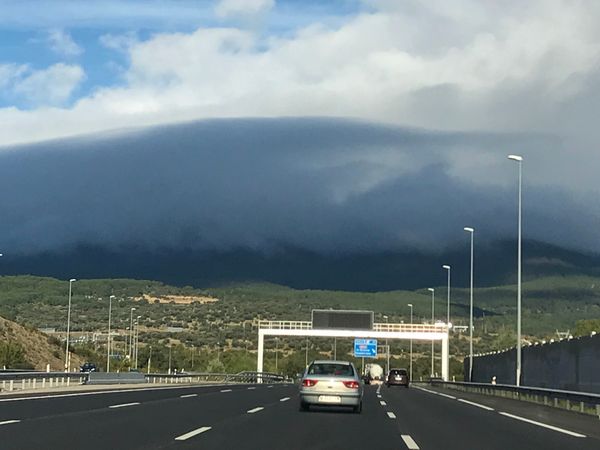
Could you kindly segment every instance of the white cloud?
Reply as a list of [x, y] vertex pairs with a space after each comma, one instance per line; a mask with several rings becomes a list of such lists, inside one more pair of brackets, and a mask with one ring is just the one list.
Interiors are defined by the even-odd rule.
[[84, 52], [83, 48], [77, 44], [69, 33], [61, 29], [54, 29], [48, 31], [47, 39], [51, 49], [56, 53], [62, 56], [69, 57], [78, 56]]
[[[292, 35], [264, 37], [258, 32], [233, 28], [202, 28], [190, 33], [160, 33], [143, 42], [109, 35], [100, 41], [106, 46], [128, 52], [130, 63], [124, 86], [99, 88], [70, 108], [32, 111], [0, 110], [0, 143], [7, 144], [130, 126], [147, 125], [208, 117], [317, 115], [322, 116], [351, 116], [412, 126], [450, 130], [477, 130], [551, 133], [559, 136], [568, 152], [552, 164], [543, 161], [539, 164], [555, 182], [586, 184], [596, 189], [600, 160], [585, 165], [576, 180], [569, 173], [584, 162], [600, 138], [595, 118], [600, 107], [600, 27], [600, 3], [535, 0], [524, 5], [519, 1], [503, 2], [502, 7], [470, 0], [455, 3], [449, 8], [444, 0], [431, 3], [373, 0], [374, 12], [356, 14], [335, 29], [317, 23]], [[78, 76], [74, 74], [58, 98], [67, 99]], [[222, 11], [236, 11], [232, 2], [228, 9], [221, 2]], [[456, 175], [465, 176], [468, 170], [457, 170]], [[250, 11], [252, 2], [242, 2]]]
[[133, 32], [130, 32], [122, 34], [107, 34], [100, 36], [99, 41], [103, 46], [109, 49], [114, 50], [125, 53], [129, 51], [131, 47], [132, 47], [139, 42], [137, 35]]
[[73, 92], [83, 80], [85, 76], [83, 69], [79, 66], [75, 65], [68, 65], [59, 63], [42, 70], [34, 71], [16, 82], [14, 86], [14, 92], [24, 98], [29, 102], [38, 105], [59, 105], [68, 100]]
[[215, 13], [220, 17], [235, 17], [254, 16], [263, 14], [272, 9], [275, 5], [275, 0], [220, 0], [215, 7]]
[[9, 64], [0, 64], [0, 90], [6, 89], [14, 83], [21, 75], [27, 71], [27, 65]]

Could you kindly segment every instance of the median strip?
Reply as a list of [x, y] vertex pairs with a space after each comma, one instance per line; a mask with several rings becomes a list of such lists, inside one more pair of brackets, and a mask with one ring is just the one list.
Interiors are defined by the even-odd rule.
[[120, 408], [139, 405], [141, 404], [138, 402], [131, 402], [133, 403], [120, 404], [108, 406], [108, 408]]
[[251, 409], [247, 411], [247, 413], [252, 414], [260, 411], [264, 409], [264, 407], [258, 407]]
[[410, 435], [401, 435], [401, 437], [409, 450], [419, 450], [419, 447]]
[[7, 421], [2, 421], [1, 420], [0, 425], [6, 425], [11, 424], [18, 423], [21, 421], [19, 420], [5, 420]]
[[557, 427], [539, 422], [504, 412], [498, 412], [502, 415], [510, 418], [528, 423], [535, 425], [555, 431], [575, 437], [584, 438], [587, 436], [585, 435]]
[[180, 436], [176, 437], [175, 440], [182, 441], [184, 441], [199, 434], [203, 433], [207, 431], [211, 430], [212, 427], [202, 427], [195, 430], [189, 432]]

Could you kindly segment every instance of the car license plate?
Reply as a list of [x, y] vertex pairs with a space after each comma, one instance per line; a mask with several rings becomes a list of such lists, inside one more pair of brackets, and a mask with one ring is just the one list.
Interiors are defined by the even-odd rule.
[[337, 396], [320, 395], [318, 399], [319, 402], [328, 403], [341, 403], [341, 397]]

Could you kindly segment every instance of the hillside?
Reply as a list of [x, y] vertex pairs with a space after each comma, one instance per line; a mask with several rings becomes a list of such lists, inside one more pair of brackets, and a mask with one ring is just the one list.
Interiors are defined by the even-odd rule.
[[[45, 370], [48, 363], [51, 370], [62, 370], [64, 367], [64, 348], [58, 345], [59, 342], [36, 330], [28, 328], [4, 318], [0, 316], [0, 367], [5, 366], [8, 368], [21, 368], [25, 369], [29, 368], [37, 370]], [[77, 355], [73, 354], [71, 358], [71, 367], [76, 368], [84, 361]]]

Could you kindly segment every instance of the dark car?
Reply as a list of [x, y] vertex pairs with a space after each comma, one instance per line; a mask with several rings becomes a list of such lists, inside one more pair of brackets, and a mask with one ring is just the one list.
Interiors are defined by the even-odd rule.
[[391, 369], [388, 374], [386, 380], [386, 384], [388, 387], [394, 385], [398, 385], [403, 386], [407, 388], [409, 387], [409, 376], [406, 369]]
[[89, 372], [96, 372], [97, 370], [96, 364], [87, 362], [80, 366], [80, 372], [88, 373]]

